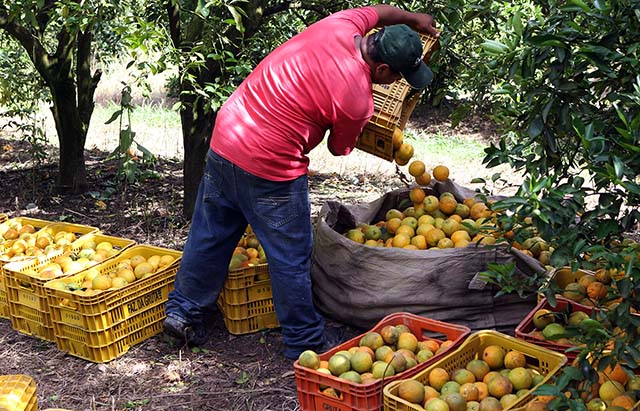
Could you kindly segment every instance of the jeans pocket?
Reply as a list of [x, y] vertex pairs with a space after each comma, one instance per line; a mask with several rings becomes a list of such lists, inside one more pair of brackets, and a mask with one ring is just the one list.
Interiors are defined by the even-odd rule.
[[255, 214], [271, 227], [276, 228], [280, 227], [298, 218], [300, 211], [295, 198], [291, 198], [296, 194], [292, 194], [288, 195], [285, 195], [262, 197], [257, 198], [255, 202]]
[[222, 180], [221, 169], [223, 165], [220, 161], [215, 160], [210, 157], [209, 156], [203, 177], [203, 191], [202, 195], [204, 200], [212, 199], [220, 197]]

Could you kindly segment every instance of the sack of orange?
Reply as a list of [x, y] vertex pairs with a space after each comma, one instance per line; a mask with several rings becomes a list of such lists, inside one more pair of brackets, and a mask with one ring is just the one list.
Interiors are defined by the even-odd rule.
[[[420, 250], [429, 249], [442, 249], [467, 246], [471, 242], [478, 242], [482, 244], [495, 244], [498, 231], [495, 223], [494, 214], [486, 204], [478, 198], [467, 198], [459, 202], [451, 192], [443, 192], [438, 196], [426, 192], [421, 186], [428, 185], [431, 180], [431, 173], [427, 172], [423, 162], [416, 160], [409, 165], [409, 172], [420, 186], [413, 187], [409, 193], [410, 206], [402, 210], [394, 208], [388, 210], [385, 215], [385, 219], [373, 224], [361, 224], [345, 233], [346, 237], [356, 242], [371, 246], [381, 246]], [[434, 179], [445, 182], [449, 176], [449, 169], [443, 165], [437, 165], [432, 171]]]

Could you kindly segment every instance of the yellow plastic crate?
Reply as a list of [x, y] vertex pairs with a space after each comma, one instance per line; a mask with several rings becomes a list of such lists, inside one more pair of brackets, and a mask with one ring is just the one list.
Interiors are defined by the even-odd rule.
[[[62, 255], [79, 252], [86, 241], [93, 240], [98, 242], [105, 241], [111, 242], [114, 247], [122, 251], [135, 244], [135, 241], [116, 237], [90, 233], [81, 236], [70, 245], [71, 249], [65, 253], [61, 254], [57, 253], [28, 260], [8, 263], [3, 267], [9, 308], [9, 316], [13, 328], [22, 334], [31, 335], [49, 341], [54, 341], [54, 333], [50, 310], [44, 285], [51, 278], [41, 278], [38, 274], [39, 269]], [[68, 273], [64, 276], [69, 276], [76, 273]]]
[[[12, 259], [5, 256], [5, 252], [10, 248], [14, 240], [3, 240], [0, 236], [0, 318], [4, 318], [9, 319], [10, 313], [9, 305], [4, 276], [3, 266], [12, 260]], [[5, 227], [6, 228], [16, 223], [21, 225], [30, 224], [34, 226], [38, 230], [52, 223], [49, 221], [24, 217], [17, 217], [3, 221], [0, 220], [0, 232], [3, 232]]]
[[[373, 84], [372, 89], [374, 108], [374, 114], [364, 128], [355, 146], [364, 151], [389, 161], [393, 161], [394, 157], [392, 138], [395, 127], [404, 129], [409, 118], [419, 99], [421, 91], [412, 89], [403, 78], [389, 85]], [[423, 61], [428, 62], [432, 54], [439, 46], [438, 39], [427, 34], [420, 34], [423, 45]]]
[[[516, 406], [522, 406], [533, 399], [530, 393], [540, 385], [547, 383], [567, 362], [566, 356], [561, 354], [492, 330], [484, 330], [475, 333], [468, 337], [459, 348], [442, 358], [411, 378], [419, 381], [423, 384], [428, 383], [429, 373], [436, 367], [442, 368], [450, 373], [459, 368], [464, 368], [468, 362], [474, 359], [481, 358], [483, 350], [490, 345], [498, 345], [507, 350], [518, 350], [525, 355], [528, 367], [536, 370], [545, 376], [541, 383], [535, 386], [516, 403], [503, 409], [503, 411], [509, 410]], [[385, 411], [413, 411], [422, 411], [422, 408], [404, 400], [398, 396], [398, 386], [402, 380], [398, 380], [386, 385], [383, 390]]]
[[0, 375], [0, 411], [37, 411], [38, 407], [36, 391], [36, 384], [32, 377], [25, 375]]
[[56, 344], [58, 349], [80, 358], [97, 363], [103, 363], [108, 362], [125, 354], [133, 346], [163, 331], [163, 321], [166, 316], [164, 302], [141, 311], [123, 321], [101, 331], [91, 331], [61, 323], [53, 323], [56, 330]]
[[[146, 278], [139, 279], [119, 289], [109, 289], [93, 295], [86, 295], [76, 292], [56, 288], [52, 285], [57, 279], [44, 284], [54, 323], [60, 323], [78, 327], [91, 331], [100, 331], [112, 326], [132, 316], [145, 309], [165, 302], [168, 294], [173, 288], [174, 279], [183, 252], [164, 248], [147, 245], [134, 245], [112, 259], [101, 263], [93, 267], [103, 274], [108, 273], [117, 267], [121, 261], [137, 254], [142, 255], [146, 258], [156, 254], [162, 255], [167, 254], [173, 256], [175, 260], [169, 265]], [[87, 271], [79, 273], [65, 278], [64, 280], [74, 283], [80, 288]]]
[[[4, 232], [6, 228], [10, 227], [16, 224], [23, 226], [29, 224], [33, 226], [36, 230], [36, 233], [45, 227], [55, 223], [55, 222], [44, 220], [27, 217], [14, 217], [0, 224], [0, 233]], [[15, 240], [4, 240], [0, 238], [0, 264], [4, 264], [13, 261], [17, 261], [27, 259], [33, 257], [23, 257], [15, 258], [7, 257], [5, 254], [9, 251]]]
[[257, 266], [231, 271], [229, 273], [219, 296], [217, 303], [222, 313], [226, 328], [232, 334], [238, 335], [250, 333], [265, 329], [276, 328], [280, 326], [275, 312], [271, 284], [268, 271], [268, 264], [262, 264]]
[[[6, 291], [4, 288], [4, 281], [0, 286], [0, 318], [10, 319], [9, 318], [9, 307], [7, 295]], [[1, 273], [0, 277], [2, 277]]]
[[[169, 292], [173, 290], [175, 277], [183, 252], [147, 245], [134, 245], [112, 259], [94, 266], [101, 274], [105, 274], [116, 268], [121, 261], [139, 253], [147, 258], [153, 255], [170, 255], [175, 258], [172, 263], [149, 276], [135, 281], [119, 289], [106, 290], [93, 295], [83, 295], [79, 293], [55, 288], [55, 283], [58, 279], [50, 281], [44, 284], [51, 313], [56, 344], [60, 350], [94, 362], [106, 362], [124, 353], [133, 345], [161, 331], [162, 327], [162, 320], [165, 316], [165, 305]], [[87, 270], [63, 279], [74, 283], [80, 288]]]

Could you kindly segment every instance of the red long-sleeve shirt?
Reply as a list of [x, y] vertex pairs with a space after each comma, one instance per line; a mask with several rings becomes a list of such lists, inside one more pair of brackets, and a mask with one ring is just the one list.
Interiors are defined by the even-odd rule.
[[373, 114], [373, 105], [370, 71], [354, 41], [355, 36], [363, 36], [377, 24], [378, 16], [374, 8], [366, 7], [336, 13], [312, 25], [277, 48], [260, 63], [223, 105], [218, 114], [211, 141], [211, 148], [223, 157], [256, 176], [275, 181], [287, 181], [307, 173], [309, 160], [306, 155], [322, 141], [328, 128], [332, 130], [328, 144], [334, 154], [345, 155], [351, 152], [362, 129]]

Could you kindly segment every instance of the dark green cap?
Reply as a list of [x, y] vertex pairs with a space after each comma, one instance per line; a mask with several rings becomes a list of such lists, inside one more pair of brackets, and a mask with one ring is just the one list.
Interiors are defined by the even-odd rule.
[[433, 75], [431, 71], [427, 65], [422, 61], [422, 43], [418, 34], [408, 26], [404, 24], [398, 24], [384, 27], [374, 35], [374, 43], [377, 51], [382, 61], [387, 64], [395, 71], [401, 74], [412, 87], [418, 89], [422, 89], [431, 83]]

